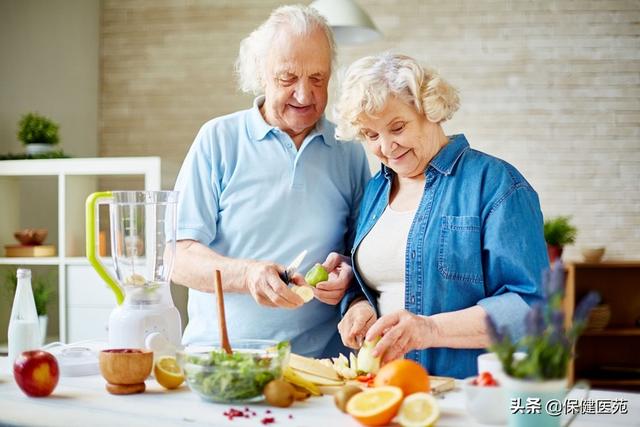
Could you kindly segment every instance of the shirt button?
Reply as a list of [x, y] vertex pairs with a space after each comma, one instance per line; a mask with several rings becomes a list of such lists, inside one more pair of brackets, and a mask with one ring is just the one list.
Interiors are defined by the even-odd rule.
[[372, 219], [376, 219], [377, 215], [375, 214], [373, 214], [372, 217]]
[[411, 253], [411, 258], [415, 258], [416, 254], [415, 250], [412, 250]]
[[413, 295], [410, 299], [410, 301], [413, 305], [415, 302], [415, 298]]

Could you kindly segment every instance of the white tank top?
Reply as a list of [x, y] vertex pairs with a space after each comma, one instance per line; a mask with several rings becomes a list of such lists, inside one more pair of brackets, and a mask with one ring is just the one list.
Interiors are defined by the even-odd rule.
[[381, 217], [362, 241], [355, 254], [355, 260], [360, 276], [367, 285], [378, 293], [378, 307], [381, 316], [397, 310], [404, 308], [405, 298], [405, 256], [408, 234], [416, 211], [397, 212], [387, 206]]

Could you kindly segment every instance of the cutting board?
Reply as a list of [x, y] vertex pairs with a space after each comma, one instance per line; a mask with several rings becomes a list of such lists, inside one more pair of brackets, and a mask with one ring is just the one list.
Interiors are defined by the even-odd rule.
[[[455, 378], [450, 377], [429, 376], [430, 381], [431, 391], [434, 394], [438, 394], [446, 392], [455, 389]], [[342, 386], [317, 386], [323, 394], [332, 395], [338, 391]], [[365, 388], [362, 382], [351, 380], [353, 381], [347, 381], [346, 384], [350, 384]]]

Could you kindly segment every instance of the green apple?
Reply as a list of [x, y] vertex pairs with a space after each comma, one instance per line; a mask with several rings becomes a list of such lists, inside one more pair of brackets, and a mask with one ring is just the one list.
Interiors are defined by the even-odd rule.
[[325, 281], [329, 279], [328, 273], [324, 267], [320, 263], [316, 263], [305, 275], [305, 281], [311, 286], [315, 286], [319, 283]]

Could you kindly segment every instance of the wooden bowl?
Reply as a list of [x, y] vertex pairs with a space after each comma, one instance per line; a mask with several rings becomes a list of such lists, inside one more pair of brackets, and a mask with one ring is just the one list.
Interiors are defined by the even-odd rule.
[[[130, 394], [123, 392], [127, 390], [136, 390], [130, 392], [140, 392], [140, 384], [144, 385], [145, 379], [150, 375], [153, 365], [153, 351], [137, 349], [108, 349], [100, 352], [99, 357], [99, 366], [102, 375], [108, 383], [107, 388], [108, 391], [115, 394]], [[122, 387], [109, 387], [109, 385], [116, 386]]]
[[48, 230], [43, 228], [38, 228], [34, 229], [28, 228], [18, 231], [14, 232], [14, 237], [18, 240], [21, 245], [27, 245], [32, 246], [41, 245], [47, 237]]

